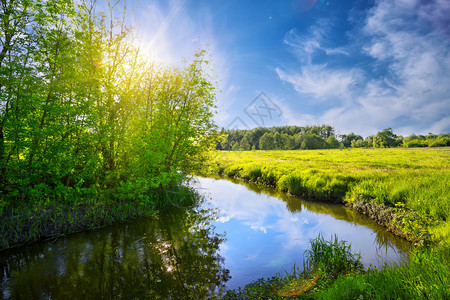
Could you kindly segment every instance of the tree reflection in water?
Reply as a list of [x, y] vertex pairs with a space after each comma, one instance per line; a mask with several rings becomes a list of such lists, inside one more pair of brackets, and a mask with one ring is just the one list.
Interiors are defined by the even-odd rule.
[[115, 298], [190, 299], [215, 298], [220, 296], [225, 288], [225, 284], [230, 278], [229, 272], [224, 266], [224, 260], [218, 253], [220, 245], [224, 240], [224, 234], [216, 234], [211, 223], [216, 217], [217, 212], [210, 209], [193, 208], [188, 210], [184, 209], [175, 209], [161, 213], [158, 217], [136, 221], [93, 232], [84, 233], [54, 242], [48, 242], [6, 252], [0, 254], [0, 298], [22, 298], [26, 299], [39, 298]]

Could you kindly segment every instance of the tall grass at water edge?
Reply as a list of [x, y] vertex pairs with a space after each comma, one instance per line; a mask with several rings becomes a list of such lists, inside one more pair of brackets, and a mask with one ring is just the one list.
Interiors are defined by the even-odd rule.
[[450, 239], [450, 228], [448, 220], [450, 215], [450, 201], [449, 197], [450, 183], [450, 148], [418, 149], [395, 149], [367, 149], [276, 151], [246, 151], [232, 152], [222, 151], [214, 153], [205, 174], [218, 174], [274, 187], [287, 193], [314, 200], [341, 202], [375, 219], [390, 230], [411, 240], [418, 243]]
[[408, 262], [402, 262], [398, 265], [391, 265], [381, 270], [369, 267], [364, 269], [359, 255], [351, 251], [351, 247], [346, 241], [339, 241], [336, 236], [327, 241], [320, 234], [316, 239], [312, 240], [310, 248], [303, 253], [305, 261], [303, 270], [299, 270], [294, 265], [294, 272], [290, 274], [284, 271], [269, 279], [259, 279], [242, 288], [228, 291], [223, 299], [283, 299], [288, 297], [292, 299], [450, 299], [450, 268], [448, 264], [450, 254], [448, 244], [430, 249], [416, 249], [410, 256]]

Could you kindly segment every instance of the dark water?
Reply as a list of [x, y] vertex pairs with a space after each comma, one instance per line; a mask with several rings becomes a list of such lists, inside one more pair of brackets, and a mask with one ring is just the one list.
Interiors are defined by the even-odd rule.
[[161, 213], [158, 217], [141, 219], [92, 232], [85, 232], [0, 253], [0, 299], [50, 299], [148, 298], [153, 299], [197, 299], [218, 297], [224, 290], [241, 286], [261, 277], [270, 277], [283, 270], [291, 271], [294, 265], [301, 267], [303, 252], [307, 249], [310, 240], [320, 233], [327, 238], [334, 234], [351, 243], [354, 250], [361, 253], [365, 263], [382, 267], [385, 263], [398, 261], [405, 256], [410, 244], [386, 232], [373, 222], [339, 205], [318, 204], [279, 194], [270, 190], [263, 190], [253, 185], [243, 185], [224, 180], [199, 178], [194, 185], [207, 198], [200, 206], [187, 209], [174, 209]]

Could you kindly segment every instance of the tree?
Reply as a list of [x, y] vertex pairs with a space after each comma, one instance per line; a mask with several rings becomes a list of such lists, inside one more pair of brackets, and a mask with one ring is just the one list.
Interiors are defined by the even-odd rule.
[[284, 148], [284, 145], [282, 137], [280, 133], [279, 132], [275, 132], [273, 135], [273, 149], [280, 150]]
[[341, 141], [345, 147], [351, 147], [351, 145], [352, 141], [357, 140], [363, 140], [362, 136], [358, 135], [357, 135], [352, 132], [353, 133], [351, 133], [347, 135], [341, 135]]
[[216, 128], [213, 122], [215, 87], [206, 70], [209, 64], [203, 51], [198, 51], [191, 62], [180, 68], [157, 66], [143, 56], [133, 42], [132, 31], [125, 23], [124, 6], [118, 1], [108, 2], [108, 23], [105, 13], [96, 14], [95, 1], [47, 0], [5, 0], [0, 3], [1, 16], [0, 30], [0, 189], [3, 194], [0, 203], [0, 214], [5, 204], [2, 199], [8, 199], [8, 206], [20, 205], [21, 200], [41, 201], [47, 199], [80, 199], [86, 193], [102, 193], [103, 189], [116, 190], [125, 185], [145, 193], [151, 189], [179, 183], [187, 173], [198, 167], [205, 158], [205, 153], [216, 139]]
[[326, 142], [328, 146], [328, 148], [335, 149], [339, 148], [340, 145], [338, 140], [337, 140], [335, 136], [332, 135], [327, 138]]
[[386, 148], [387, 147], [393, 147], [397, 146], [396, 140], [397, 136], [393, 133], [392, 128], [387, 128], [380, 132], [378, 132], [374, 139], [373, 144], [374, 142], [374, 147], [378, 147], [378, 148], [382, 147]]
[[250, 143], [249, 143], [247, 138], [245, 135], [244, 138], [241, 140], [240, 145], [240, 149], [246, 151], [251, 149]]
[[287, 134], [281, 134], [282, 143], [283, 147], [282, 149], [285, 150], [293, 150], [294, 148], [294, 138], [291, 136]]
[[273, 150], [274, 148], [274, 138], [272, 133], [267, 132], [260, 138], [259, 145], [261, 150]]
[[359, 140], [352, 140], [351, 145], [352, 148], [358, 148], [367, 147], [368, 145], [366, 141], [358, 139]]
[[326, 148], [326, 142], [323, 138], [318, 135], [314, 134], [306, 134], [304, 137], [301, 147], [301, 149], [322, 149]]

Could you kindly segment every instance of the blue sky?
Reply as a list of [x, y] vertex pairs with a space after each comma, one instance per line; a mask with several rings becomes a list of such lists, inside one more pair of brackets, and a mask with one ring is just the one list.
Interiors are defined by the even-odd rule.
[[308, 0], [251, 1], [217, 0], [141, 0], [132, 4], [142, 46], [156, 59], [173, 65], [191, 56], [198, 47], [206, 48], [214, 64], [214, 73], [221, 91], [217, 97], [218, 112], [215, 119], [220, 127], [251, 128], [259, 126], [331, 124], [339, 134], [353, 132], [366, 136], [391, 126], [396, 134], [450, 133], [450, 0], [421, 1], [417, 0], [378, 1]]

